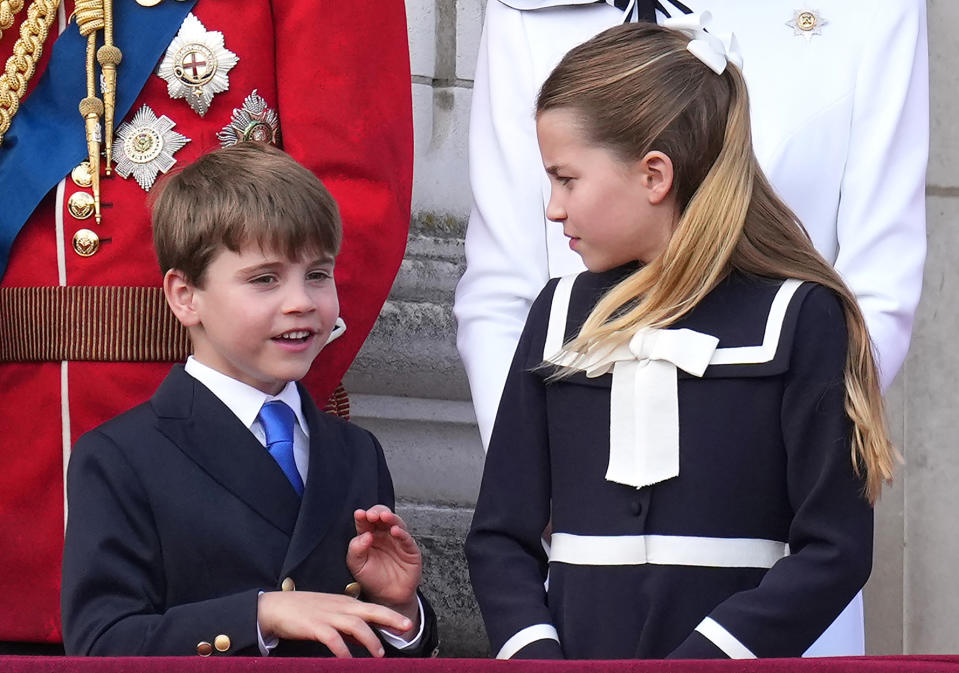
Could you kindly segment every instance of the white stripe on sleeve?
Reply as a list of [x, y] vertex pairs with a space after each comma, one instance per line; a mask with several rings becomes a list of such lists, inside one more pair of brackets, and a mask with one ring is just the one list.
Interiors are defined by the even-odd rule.
[[526, 646], [538, 640], [549, 639], [559, 642], [558, 634], [554, 626], [550, 624], [537, 624], [523, 629], [508, 639], [496, 656], [497, 659], [509, 659]]

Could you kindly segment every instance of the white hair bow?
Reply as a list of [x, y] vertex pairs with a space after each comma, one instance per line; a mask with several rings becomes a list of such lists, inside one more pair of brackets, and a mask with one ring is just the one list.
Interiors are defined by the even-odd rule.
[[706, 28], [712, 19], [711, 13], [706, 11], [666, 18], [661, 25], [682, 32], [692, 40], [687, 44], [687, 49], [717, 74], [722, 74], [725, 70], [727, 62], [731, 62], [741, 68], [743, 63], [737, 39], [733, 33], [717, 34], [706, 32]]

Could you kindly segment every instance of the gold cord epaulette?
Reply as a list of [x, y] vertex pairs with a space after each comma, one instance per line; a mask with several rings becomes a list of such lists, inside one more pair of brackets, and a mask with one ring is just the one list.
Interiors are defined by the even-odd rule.
[[13, 52], [6, 62], [4, 71], [0, 76], [0, 145], [4, 135], [9, 129], [11, 121], [19, 108], [20, 101], [26, 92], [28, 84], [35, 71], [37, 62], [41, 57], [44, 43], [48, 35], [49, 29], [56, 15], [60, 0], [34, 0], [27, 12], [27, 16], [20, 29], [20, 36], [14, 45]]
[[0, 0], [0, 38], [2, 38], [3, 32], [9, 29], [13, 25], [15, 17], [22, 9], [24, 5], [23, 0]]

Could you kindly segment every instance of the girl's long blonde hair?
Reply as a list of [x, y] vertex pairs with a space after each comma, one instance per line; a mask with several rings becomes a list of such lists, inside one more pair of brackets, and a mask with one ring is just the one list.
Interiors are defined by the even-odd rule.
[[624, 161], [635, 161], [657, 149], [673, 160], [675, 195], [682, 215], [664, 252], [611, 289], [592, 310], [581, 331], [565, 348], [575, 354], [626, 342], [639, 327], [668, 327], [690, 311], [732, 270], [778, 279], [794, 278], [824, 285], [841, 298], [849, 339], [845, 370], [845, 409], [853, 423], [851, 458], [858, 475], [865, 471], [866, 497], [874, 504], [884, 481], [890, 481], [897, 454], [887, 434], [876, 366], [866, 326], [855, 298], [831, 265], [815, 250], [809, 237], [791, 210], [777, 197], [760, 168], [752, 150], [747, 90], [741, 72], [731, 64], [718, 76], [685, 48], [690, 39], [679, 32], [644, 23], [613, 27], [569, 52], [544, 83], [537, 101], [537, 114], [559, 107], [577, 112], [590, 141], [611, 150]]

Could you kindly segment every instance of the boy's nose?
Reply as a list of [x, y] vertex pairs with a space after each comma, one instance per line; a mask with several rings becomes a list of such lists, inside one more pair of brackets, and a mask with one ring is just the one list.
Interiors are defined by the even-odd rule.
[[290, 283], [287, 287], [287, 291], [284, 298], [284, 308], [285, 312], [307, 312], [315, 309], [316, 303], [309, 289], [305, 283]]

